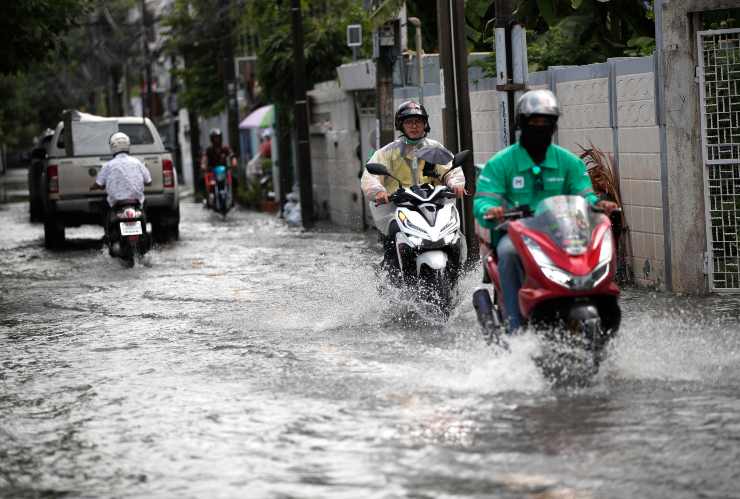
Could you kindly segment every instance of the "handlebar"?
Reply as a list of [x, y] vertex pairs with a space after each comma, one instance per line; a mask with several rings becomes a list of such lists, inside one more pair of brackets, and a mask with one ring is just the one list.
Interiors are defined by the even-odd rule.
[[[389, 195], [389, 201], [395, 203], [400, 202], [405, 195], [406, 197], [406, 192], [403, 188], [399, 188], [394, 192]], [[444, 191], [441, 191], [441, 197], [447, 198], [449, 199], [456, 198], [456, 195], [454, 191], [447, 186]]]
[[528, 205], [522, 205], [516, 207], [505, 210], [503, 216], [503, 222], [500, 223], [493, 229], [497, 231], [501, 230], [505, 230], [508, 223], [515, 220], [532, 216], [534, 212], [531, 209]]

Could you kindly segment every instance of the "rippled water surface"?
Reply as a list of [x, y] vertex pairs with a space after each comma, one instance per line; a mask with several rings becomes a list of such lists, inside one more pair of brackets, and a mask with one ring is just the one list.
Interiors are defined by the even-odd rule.
[[68, 229], [69, 245], [61, 252], [43, 250], [41, 226], [27, 224], [25, 204], [0, 205], [0, 497], [174, 497], [377, 498], [414, 497], [649, 498], [737, 497], [740, 480], [740, 330], [737, 298], [680, 298], [640, 291], [625, 291], [623, 327], [600, 374], [589, 388], [554, 389], [541, 375], [531, 359], [541, 346], [532, 334], [513, 339], [511, 354], [496, 354], [481, 342], [470, 300], [478, 272], [463, 282], [460, 303], [447, 322], [417, 320], [421, 312], [376, 278], [371, 264], [378, 256], [373, 237], [327, 230], [307, 233], [285, 227], [271, 216], [235, 210], [225, 222], [194, 204], [184, 203], [180, 242], [152, 250], [150, 267], [123, 268], [100, 248], [101, 228]]

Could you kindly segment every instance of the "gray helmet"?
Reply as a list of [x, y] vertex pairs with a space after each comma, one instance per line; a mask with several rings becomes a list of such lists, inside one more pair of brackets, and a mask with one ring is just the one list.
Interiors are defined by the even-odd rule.
[[556, 122], [560, 114], [558, 102], [556, 97], [550, 90], [542, 89], [538, 90], [531, 90], [524, 93], [517, 102], [516, 107], [516, 119], [519, 126], [528, 118], [533, 115], [551, 116]]

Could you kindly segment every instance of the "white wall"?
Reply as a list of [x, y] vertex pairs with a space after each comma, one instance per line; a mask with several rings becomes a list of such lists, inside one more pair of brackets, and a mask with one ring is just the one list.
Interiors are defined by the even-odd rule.
[[[664, 239], [660, 174], [661, 154], [656, 116], [655, 85], [651, 57], [632, 60], [615, 60], [608, 63], [572, 68], [554, 68], [549, 71], [530, 75], [530, 88], [553, 88], [560, 101], [562, 114], [556, 139], [557, 143], [579, 155], [592, 144], [615, 158], [618, 170], [623, 204], [632, 242], [633, 266], [638, 284], [660, 287], [664, 282]], [[315, 198], [319, 215], [343, 226], [356, 229], [361, 228], [362, 214], [358, 175], [361, 165], [355, 154], [356, 144], [363, 142], [363, 152], [376, 121], [368, 116], [361, 116], [359, 132], [355, 130], [354, 103], [351, 93], [343, 90], [337, 82], [327, 82], [316, 86], [310, 93], [316, 102], [315, 112], [330, 118], [312, 126], [311, 140]], [[470, 100], [475, 164], [482, 164], [504, 146], [499, 141], [498, 96], [493, 83], [478, 79], [471, 86]], [[430, 81], [435, 72], [433, 67], [425, 77], [424, 105], [429, 114], [430, 137], [442, 142], [441, 101], [438, 82]], [[367, 63], [342, 67], [341, 80], [359, 82], [367, 73]], [[418, 92], [417, 87], [396, 90], [395, 106]]]

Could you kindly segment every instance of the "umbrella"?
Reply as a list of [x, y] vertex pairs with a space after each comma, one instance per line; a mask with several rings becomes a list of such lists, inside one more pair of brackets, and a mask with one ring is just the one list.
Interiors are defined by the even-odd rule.
[[240, 122], [239, 127], [240, 129], [259, 128], [267, 128], [272, 126], [274, 122], [274, 105], [267, 105], [258, 108], [248, 115], [245, 119]]

